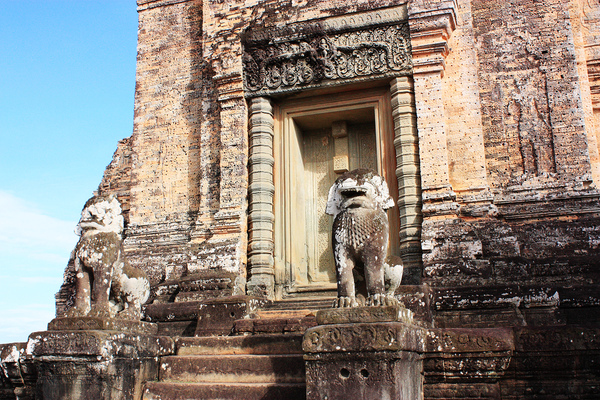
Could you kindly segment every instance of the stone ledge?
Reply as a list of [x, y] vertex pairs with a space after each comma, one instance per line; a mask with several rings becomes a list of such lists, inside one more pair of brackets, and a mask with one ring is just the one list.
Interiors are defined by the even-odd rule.
[[199, 305], [203, 302], [199, 301], [190, 301], [190, 302], [156, 303], [145, 305], [145, 314], [148, 321], [157, 323], [162, 322], [185, 321], [196, 321], [198, 318]]
[[27, 354], [36, 357], [50, 356], [55, 358], [63, 356], [74, 357], [94, 357], [103, 359], [124, 358], [144, 358], [172, 354], [174, 350], [174, 341], [168, 337], [102, 330], [76, 330], [60, 331], [50, 331], [36, 332], [31, 334], [27, 343]]
[[402, 322], [408, 324], [413, 323], [413, 312], [407, 309], [399, 306], [387, 306], [383, 307], [362, 307], [340, 308], [335, 308], [320, 310], [316, 313], [316, 320], [319, 325], [359, 323], [392, 322]]
[[264, 300], [256, 297], [243, 295], [239, 296], [228, 296], [205, 300], [198, 305], [198, 319], [195, 336], [227, 335], [234, 331], [235, 321], [244, 318], [264, 303]]
[[61, 317], [53, 319], [48, 325], [48, 331], [94, 330], [123, 331], [135, 334], [157, 335], [158, 328], [155, 324], [147, 322], [113, 318], [91, 317]]
[[480, 353], [503, 352], [510, 352], [514, 350], [515, 346], [513, 332], [511, 328], [453, 328], [449, 329], [427, 329], [426, 353]]

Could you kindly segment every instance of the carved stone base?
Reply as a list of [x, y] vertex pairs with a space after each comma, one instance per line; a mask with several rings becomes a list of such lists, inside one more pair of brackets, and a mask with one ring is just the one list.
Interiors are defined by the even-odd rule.
[[171, 354], [174, 348], [173, 342], [170, 338], [110, 331], [82, 330], [78, 331], [51, 331], [32, 333], [27, 344], [28, 357], [32, 359], [37, 371], [36, 399], [55, 400], [96, 399], [125, 400], [141, 398], [144, 381], [158, 379], [159, 356]]
[[413, 321], [413, 312], [400, 306], [387, 306], [385, 307], [366, 307], [336, 308], [319, 310], [316, 315], [317, 323], [320, 325], [334, 324], [355, 323], [388, 322], [403, 322], [410, 325]]
[[48, 331], [87, 330], [127, 331], [125, 332], [136, 334], [156, 335], [158, 331], [157, 325], [153, 323], [113, 318], [89, 317], [60, 317], [52, 320], [48, 325]]
[[[406, 322], [396, 322], [409, 319], [410, 313], [401, 313], [402, 307], [360, 307], [346, 309], [320, 310], [316, 319], [329, 324], [317, 326], [308, 330], [304, 335], [303, 348], [305, 353], [307, 396], [307, 400], [366, 399], [390, 398], [404, 400], [423, 398], [423, 367], [422, 354], [425, 350], [426, 330]], [[358, 321], [349, 323], [334, 323], [339, 321]]]

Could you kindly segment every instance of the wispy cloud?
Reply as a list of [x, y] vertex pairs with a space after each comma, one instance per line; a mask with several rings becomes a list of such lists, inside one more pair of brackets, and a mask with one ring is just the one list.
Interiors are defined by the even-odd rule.
[[23, 342], [27, 341], [29, 334], [33, 332], [46, 330], [48, 322], [54, 317], [54, 306], [51, 304], [41, 304], [13, 305], [0, 302], [0, 318], [3, 322], [0, 326], [0, 343]]
[[57, 264], [66, 265], [70, 253], [78, 238], [74, 233], [75, 221], [65, 221], [46, 215], [34, 204], [25, 201], [9, 193], [0, 190], [0, 270], [2, 274], [11, 273], [21, 276], [26, 272], [33, 273], [55, 272]]
[[28, 247], [53, 248], [57, 247], [61, 248], [70, 247], [73, 243], [76, 237], [73, 232], [76, 223], [72, 221], [63, 221], [43, 214], [35, 204], [29, 203], [9, 193], [0, 190], [0, 245], [5, 246], [20, 246], [25, 245]]
[[64, 221], [44, 214], [37, 205], [30, 203], [0, 189], [0, 321], [0, 343], [26, 339], [28, 334], [35, 330], [43, 330], [54, 315], [54, 294], [59, 290], [63, 273], [71, 251], [77, 241], [77, 237], [74, 233], [75, 221]]

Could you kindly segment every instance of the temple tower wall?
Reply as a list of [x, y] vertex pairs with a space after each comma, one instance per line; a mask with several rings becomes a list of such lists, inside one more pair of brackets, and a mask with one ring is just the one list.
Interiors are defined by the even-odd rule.
[[[398, 140], [415, 128], [416, 141], [396, 142], [396, 156], [404, 169], [398, 171], [401, 204], [400, 221], [422, 245], [406, 259], [417, 272], [409, 274], [407, 283], [427, 282], [433, 285], [507, 284], [517, 279], [532, 284], [597, 280], [597, 230], [599, 162], [597, 133], [598, 127], [596, 17], [598, 10], [585, 2], [511, 2], [500, 4], [478, 0], [422, 2], [416, 0], [405, 3], [413, 67], [402, 87], [385, 77], [369, 79], [363, 87], [394, 87], [393, 93], [405, 93], [398, 104], [407, 105], [408, 114], [396, 118]], [[248, 1], [232, 2], [138, 0], [139, 34], [134, 134], [120, 146], [99, 190], [117, 192], [128, 214], [126, 249], [135, 264], [148, 271], [154, 283], [202, 270], [214, 269], [233, 272], [246, 280], [248, 273], [248, 251], [264, 251], [265, 245], [249, 241], [250, 140], [251, 94], [245, 84], [244, 43], [247, 33], [281, 29], [350, 15], [359, 19], [373, 10], [385, 12], [403, 5], [392, 1], [357, 1], [342, 7], [329, 1]], [[330, 83], [263, 93], [276, 109], [286, 99], [324, 90], [333, 93], [357, 88]], [[417, 196], [415, 201], [403, 197], [407, 193]], [[274, 114], [275, 138], [279, 135]], [[417, 161], [407, 161], [414, 152]], [[275, 176], [280, 166], [275, 158]], [[415, 181], [414, 188], [402, 185]]]

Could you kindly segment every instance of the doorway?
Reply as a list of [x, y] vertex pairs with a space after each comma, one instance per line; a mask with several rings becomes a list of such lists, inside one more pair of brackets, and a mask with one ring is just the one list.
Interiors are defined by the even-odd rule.
[[[397, 184], [393, 166], [395, 162], [389, 106], [389, 91], [372, 91], [316, 98], [308, 98], [282, 103], [277, 108], [276, 116], [277, 120], [274, 144], [275, 156], [275, 195], [274, 200], [275, 222], [275, 294], [277, 298], [300, 296], [334, 296], [337, 288], [331, 243], [331, 231], [333, 217], [324, 213], [329, 189], [339, 175], [348, 170], [359, 168], [368, 168], [382, 175], [390, 187], [390, 193], [397, 193]], [[390, 252], [396, 255], [398, 246], [398, 214], [395, 206], [390, 212]]]

